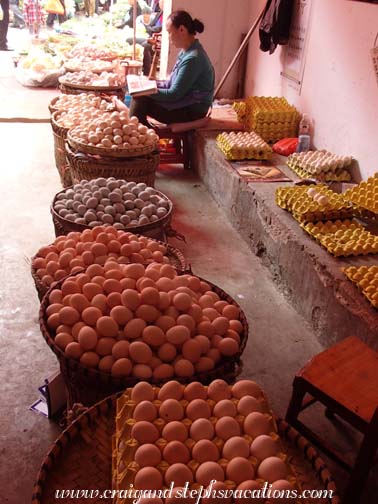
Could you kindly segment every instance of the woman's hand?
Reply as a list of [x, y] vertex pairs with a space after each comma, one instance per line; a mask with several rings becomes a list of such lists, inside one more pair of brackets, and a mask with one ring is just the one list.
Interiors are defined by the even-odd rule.
[[114, 96], [112, 97], [112, 101], [116, 109], [116, 110], [120, 112], [124, 110], [128, 110], [128, 108], [124, 102], [123, 102], [118, 98]]

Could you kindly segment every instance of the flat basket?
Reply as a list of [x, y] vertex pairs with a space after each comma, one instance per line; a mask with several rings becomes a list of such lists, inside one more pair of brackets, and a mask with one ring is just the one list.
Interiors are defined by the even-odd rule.
[[116, 96], [123, 101], [125, 97], [125, 87], [120, 86], [116, 87], [100, 87], [88, 86], [78, 87], [73, 85], [69, 85], [68, 83], [64, 84], [60, 83], [59, 87], [60, 91], [64, 94], [73, 94], [90, 93], [98, 95], [102, 95], [104, 94], [112, 96]]
[[48, 106], [48, 108], [51, 114], [56, 111], [59, 110], [55, 105], [58, 100], [59, 100], [59, 96], [56, 96], [56, 97], [52, 99]]
[[52, 112], [51, 119], [50, 119], [53, 132], [54, 144], [54, 153], [56, 166], [60, 177], [61, 183], [63, 187], [69, 187], [72, 183], [70, 168], [66, 155], [65, 146], [67, 135], [69, 128], [62, 127], [57, 123], [57, 119], [60, 113], [59, 111]]
[[[190, 271], [190, 267], [181, 251], [167, 243], [164, 243], [158, 240], [154, 240], [160, 244], [165, 246], [167, 249], [167, 255], [169, 262], [177, 271], [182, 273]], [[49, 286], [48, 286], [42, 282], [35, 269], [33, 266], [33, 260], [38, 256], [33, 256], [31, 264], [31, 273], [38, 295], [40, 302], [49, 289]]]
[[70, 168], [73, 183], [78, 183], [82, 180], [89, 180], [101, 177], [107, 178], [112, 177], [119, 179], [124, 179], [128, 181], [143, 182], [149, 186], [154, 187], [156, 171], [159, 165], [160, 157], [158, 152], [153, 152], [144, 156], [136, 157], [118, 158], [94, 156], [86, 153], [74, 150], [66, 141], [65, 149]]
[[[75, 419], [63, 432], [53, 444], [42, 463], [33, 491], [32, 504], [50, 504], [55, 501], [57, 490], [67, 489], [73, 491], [80, 491], [90, 488], [103, 504], [112, 504], [112, 499], [98, 497], [99, 494], [112, 489], [112, 437], [115, 431], [116, 402], [119, 395], [114, 395], [107, 398], [88, 409]], [[324, 461], [320, 457], [317, 451], [292, 427], [283, 420], [276, 419], [282, 445], [289, 457], [289, 461], [296, 471], [299, 482], [303, 489], [332, 491], [332, 497], [322, 498], [307, 498], [300, 501], [304, 504], [337, 504], [341, 503], [334, 480]]]
[[[40, 329], [45, 340], [57, 357], [60, 364], [60, 368], [68, 391], [68, 401], [70, 405], [77, 402], [89, 406], [110, 395], [135, 385], [141, 379], [134, 377], [115, 378], [108, 373], [85, 367], [77, 361], [66, 356], [64, 352], [55, 344], [52, 331], [48, 328], [46, 312], [49, 303], [48, 298], [53, 288], [50, 288], [42, 300], [39, 315]], [[223, 290], [206, 280], [214, 292], [223, 300], [238, 307], [240, 311], [240, 320], [243, 326], [243, 330], [240, 336], [241, 339], [239, 353], [231, 357], [224, 357], [213, 370], [203, 373], [198, 373], [189, 378], [174, 378], [184, 383], [199, 381], [206, 385], [218, 377], [230, 382], [234, 380], [241, 367], [241, 356], [248, 340], [248, 324], [244, 313], [236, 302]], [[57, 282], [56, 288], [60, 286], [64, 280]], [[160, 386], [162, 382], [149, 381]]]

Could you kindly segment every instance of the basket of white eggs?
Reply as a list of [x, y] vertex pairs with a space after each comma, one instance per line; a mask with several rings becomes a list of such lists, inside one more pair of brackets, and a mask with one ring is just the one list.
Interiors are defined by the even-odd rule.
[[167, 196], [144, 183], [137, 183], [112, 177], [90, 180], [83, 180], [79, 183], [56, 194], [51, 206], [51, 212], [56, 236], [65, 235], [72, 231], [81, 231], [99, 226], [112, 226], [119, 230], [124, 230], [157, 238], [163, 235], [169, 227], [172, 218], [173, 204]]
[[68, 133], [68, 141], [71, 147], [81, 152], [109, 157], [119, 157], [124, 158], [142, 156], [150, 153], [157, 149], [159, 137], [154, 130], [144, 125], [139, 123], [138, 118], [134, 116], [130, 117], [127, 109], [120, 112], [116, 111], [107, 113], [103, 113], [100, 117], [92, 119], [88, 118], [85, 122], [70, 129]]

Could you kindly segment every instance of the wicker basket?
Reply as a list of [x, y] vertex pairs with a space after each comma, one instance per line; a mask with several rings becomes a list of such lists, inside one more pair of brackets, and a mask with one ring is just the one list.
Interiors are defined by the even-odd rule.
[[125, 95], [125, 88], [121, 86], [109, 88], [110, 87], [81, 87], [71, 86], [67, 83], [68, 84], [62, 84], [62, 82], [59, 86], [60, 91], [64, 94], [73, 94], [90, 93], [98, 95], [102, 95], [104, 94], [112, 96], [117, 96], [120, 100], [124, 101]]
[[55, 105], [58, 100], [59, 100], [60, 96], [56, 96], [56, 97], [52, 99], [48, 106], [49, 110], [51, 114], [59, 110]]
[[[90, 489], [100, 493], [112, 489], [112, 439], [115, 429], [116, 401], [118, 396], [114, 395], [98, 403], [83, 413], [67, 427], [47, 453], [37, 477], [32, 496], [32, 504], [50, 504], [56, 500], [55, 492], [62, 489], [77, 490]], [[319, 456], [316, 450], [297, 431], [279, 418], [277, 424], [282, 444], [289, 457], [290, 464], [294, 467], [300, 484], [304, 489], [323, 490], [333, 491], [333, 497], [319, 499], [309, 498], [301, 500], [304, 504], [340, 504], [340, 499], [337, 493], [336, 486], [325, 463]], [[105, 498], [100, 501], [106, 504], [112, 504], [112, 498]]]
[[[52, 334], [47, 325], [46, 309], [49, 303], [48, 298], [51, 288], [44, 297], [40, 306], [39, 319], [42, 335], [59, 360], [61, 370], [68, 392], [68, 401], [70, 405], [77, 402], [88, 406], [114, 393], [136, 384], [141, 379], [134, 377], [114, 378], [108, 373], [85, 367], [77, 361], [67, 357], [63, 351], [55, 344]], [[223, 300], [238, 307], [240, 311], [240, 320], [243, 326], [240, 347], [238, 354], [221, 360], [214, 369], [205, 373], [198, 373], [189, 378], [174, 378], [184, 383], [196, 380], [206, 384], [217, 378], [221, 378], [230, 382], [234, 380], [241, 366], [241, 355], [246, 345], [248, 337], [248, 324], [244, 313], [233, 299], [220, 288], [207, 281], [212, 288], [219, 296]], [[162, 383], [149, 380], [157, 385]], [[58, 288], [64, 280], [57, 283]]]
[[[162, 218], [154, 222], [148, 224], [126, 228], [125, 231], [150, 237], [151, 238], [158, 239], [165, 231], [169, 229], [173, 211], [173, 204], [166, 195], [158, 191], [155, 192], [169, 203], [169, 208], [167, 214]], [[87, 229], [93, 229], [89, 226], [75, 223], [62, 217], [55, 211], [54, 206], [57, 200], [59, 194], [65, 191], [61, 191], [56, 194], [50, 208], [55, 231], [55, 235], [56, 237], [67, 234], [72, 231], [77, 232], [81, 232]]]
[[70, 166], [73, 183], [79, 183], [82, 179], [89, 180], [101, 177], [107, 178], [114, 177], [117, 179], [124, 179], [128, 181], [143, 182], [149, 186], [154, 187], [156, 171], [159, 165], [160, 157], [158, 152], [154, 152], [145, 156], [129, 158], [115, 158], [94, 156], [73, 150], [66, 141], [65, 149], [68, 161]]
[[71, 176], [70, 167], [66, 155], [65, 148], [65, 144], [69, 128], [66, 128], [58, 125], [57, 118], [60, 113], [61, 112], [57, 111], [51, 114], [51, 124], [53, 132], [54, 142], [54, 151], [56, 167], [57, 167], [62, 185], [64, 188], [68, 187], [72, 185], [72, 180]]
[[[171, 265], [179, 272], [185, 273], [190, 271], [190, 267], [181, 251], [167, 243], [159, 242], [161, 241], [156, 240], [159, 244], [164, 245], [167, 249], [167, 256]], [[49, 289], [49, 287], [42, 283], [41, 280], [37, 274], [35, 269], [31, 265], [31, 274], [33, 278], [40, 302]], [[37, 257], [35, 255], [32, 259], [31, 264], [33, 264], [33, 260]]]

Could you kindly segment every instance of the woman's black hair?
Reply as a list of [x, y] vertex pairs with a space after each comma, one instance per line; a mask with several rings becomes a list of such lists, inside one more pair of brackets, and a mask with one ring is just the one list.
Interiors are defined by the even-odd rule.
[[189, 34], [195, 35], [197, 33], [202, 33], [204, 30], [204, 24], [196, 18], [192, 19], [191, 15], [187, 12], [183, 10], [177, 10], [170, 14], [169, 18], [174, 26], [178, 28], [182, 25], [187, 29]]

